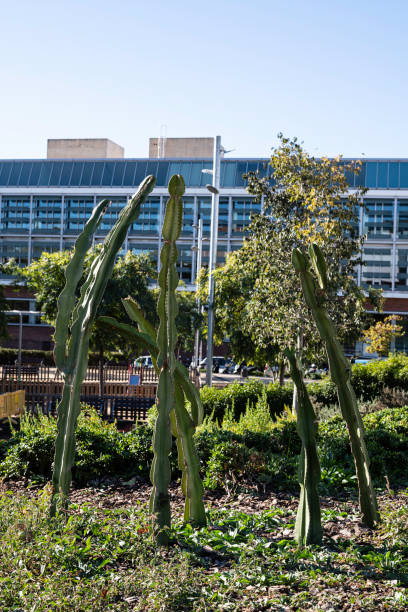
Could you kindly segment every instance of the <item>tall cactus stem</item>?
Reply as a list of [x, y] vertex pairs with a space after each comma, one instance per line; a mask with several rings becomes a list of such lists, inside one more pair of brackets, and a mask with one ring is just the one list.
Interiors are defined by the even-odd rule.
[[138, 217], [141, 205], [155, 185], [155, 178], [151, 176], [145, 179], [135, 194], [121, 212], [115, 224], [105, 239], [101, 251], [92, 263], [87, 277], [81, 289], [80, 297], [76, 303], [76, 290], [82, 276], [86, 254], [92, 243], [93, 236], [101, 221], [109, 202], [105, 199], [95, 209], [76, 242], [73, 257], [65, 272], [66, 284], [59, 297], [56, 323], [54, 356], [57, 367], [62, 373], [64, 380], [62, 399], [58, 406], [57, 433], [52, 481], [53, 485], [53, 493], [49, 513], [54, 516], [60, 503], [64, 508], [67, 504], [71, 477], [71, 471], [75, 456], [75, 428], [80, 409], [80, 399], [81, 387], [87, 368], [89, 343], [95, 316], [113, 269], [116, 257], [125, 239], [129, 227]]
[[[364, 425], [358, 407], [353, 388], [350, 381], [351, 371], [350, 365], [337, 338], [334, 324], [330, 318], [324, 305], [324, 294], [327, 284], [326, 266], [323, 255], [318, 245], [314, 244], [309, 250], [309, 260], [300, 250], [294, 249], [292, 257], [293, 265], [300, 275], [302, 288], [305, 300], [311, 311], [317, 326], [320, 335], [325, 344], [332, 379], [336, 386], [341, 412], [347, 426], [351, 449], [355, 465], [359, 491], [359, 501], [363, 523], [369, 527], [374, 527], [379, 520], [377, 502], [373, 486], [369, 467], [370, 463], [365, 441], [365, 434]], [[309, 261], [315, 270], [318, 282], [311, 272]]]
[[302, 445], [299, 460], [298, 475], [300, 487], [300, 497], [295, 526], [295, 540], [301, 546], [313, 544], [320, 544], [322, 540], [321, 514], [318, 487], [321, 475], [316, 441], [317, 423], [315, 414], [303, 379], [302, 370], [294, 352], [287, 348], [285, 352], [289, 362], [291, 376], [297, 389], [298, 396], [297, 429]]
[[181, 232], [182, 222], [182, 197], [185, 187], [183, 178], [179, 175], [174, 175], [169, 182], [169, 189], [170, 197], [167, 203], [162, 231], [164, 242], [160, 256], [161, 266], [158, 279], [159, 291], [159, 296], [157, 309], [159, 317], [159, 327], [157, 333], [157, 342], [158, 350], [157, 365], [159, 369], [159, 377], [156, 402], [158, 411], [153, 438], [153, 450], [154, 456], [151, 471], [152, 490], [150, 502], [150, 509], [153, 520], [153, 529], [159, 544], [166, 544], [168, 540], [167, 530], [170, 526], [171, 521], [169, 487], [171, 476], [169, 456], [171, 448], [171, 438], [170, 415], [175, 403], [175, 385], [174, 381], [175, 357], [175, 348], [177, 337], [175, 321], [178, 311], [178, 307], [175, 294], [178, 283], [178, 277], [176, 266], [178, 254], [176, 244]]

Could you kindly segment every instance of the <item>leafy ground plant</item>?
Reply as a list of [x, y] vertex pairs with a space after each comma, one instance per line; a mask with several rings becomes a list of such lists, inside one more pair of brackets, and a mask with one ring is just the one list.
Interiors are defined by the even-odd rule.
[[361, 527], [357, 517], [357, 506], [349, 503], [336, 504], [324, 499], [322, 515], [326, 535], [322, 545], [300, 549], [292, 542], [296, 503], [288, 499], [269, 498], [263, 502], [264, 510], [256, 513], [239, 501], [219, 500], [220, 507], [209, 509], [207, 526], [196, 530], [182, 523], [182, 496], [176, 508], [177, 519], [169, 534], [171, 546], [163, 551], [149, 535], [149, 518], [146, 504], [119, 505], [113, 509], [106, 507], [117, 502], [111, 493], [93, 489], [88, 491], [88, 503], [77, 504], [74, 496], [66, 520], [47, 518], [50, 488], [24, 491], [9, 490], [3, 485], [0, 491], [0, 610], [65, 610], [164, 611], [275, 610], [405, 610], [408, 603], [408, 551], [407, 547], [408, 491], [379, 499], [383, 521], [379, 532]]

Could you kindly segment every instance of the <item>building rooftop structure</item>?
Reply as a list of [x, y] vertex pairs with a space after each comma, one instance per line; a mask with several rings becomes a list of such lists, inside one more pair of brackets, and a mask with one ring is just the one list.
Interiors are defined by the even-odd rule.
[[[97, 202], [105, 196], [112, 201], [95, 238], [96, 243], [102, 241], [128, 199], [146, 175], [153, 174], [157, 177], [156, 187], [145, 202], [139, 218], [129, 230], [123, 251], [147, 252], [158, 265], [161, 242], [160, 236], [169, 179], [174, 173], [182, 174], [186, 182], [183, 227], [178, 245], [179, 257], [177, 264], [179, 275], [187, 288], [195, 286], [197, 255], [197, 221], [202, 218], [204, 238], [208, 238], [210, 233], [211, 197], [206, 188], [209, 178], [203, 171], [212, 168], [212, 156], [186, 158], [181, 157], [118, 158], [8, 159], [0, 160], [0, 260], [5, 261], [13, 257], [23, 267], [45, 252], [52, 252], [71, 248]], [[356, 276], [361, 286], [382, 288], [386, 299], [384, 311], [390, 313], [408, 312], [408, 158], [394, 159], [365, 158], [362, 162], [360, 175], [347, 175], [351, 190], [361, 186], [368, 189], [364, 197], [365, 208], [360, 210], [359, 233], [367, 236], [363, 252], [363, 265], [356, 266]], [[240, 248], [252, 215], [261, 212], [263, 205], [247, 193], [244, 176], [247, 172], [256, 171], [262, 176], [269, 176], [268, 158], [227, 158], [221, 159], [217, 263], [221, 264], [229, 252]], [[23, 310], [33, 310], [34, 302], [27, 303], [27, 296], [15, 297], [7, 293], [15, 309], [20, 298]], [[203, 265], [208, 262], [208, 240], [202, 245]], [[397, 339], [397, 347], [408, 349], [408, 336]]]
[[[44, 159], [0, 160], [0, 188], [19, 187], [86, 187], [94, 188], [105, 187], [136, 187], [148, 174], [154, 174], [157, 179], [157, 186], [166, 186], [170, 177], [176, 173], [182, 174], [188, 187], [204, 187], [209, 178], [201, 170], [212, 168], [212, 158], [177, 159], [173, 158], [157, 159], [147, 158], [129, 159], [78, 159]], [[370, 189], [408, 189], [408, 159], [364, 159], [360, 175], [348, 174], [347, 178], [351, 189], [361, 185]], [[268, 172], [268, 159], [264, 158], [243, 159], [239, 158], [221, 159], [221, 188], [245, 188], [246, 182], [243, 175], [251, 171], [257, 171], [264, 177]]]

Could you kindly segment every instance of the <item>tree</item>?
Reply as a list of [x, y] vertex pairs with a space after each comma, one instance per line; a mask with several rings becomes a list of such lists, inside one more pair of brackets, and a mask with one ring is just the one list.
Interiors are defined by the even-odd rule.
[[280, 144], [273, 152], [269, 163], [270, 171], [264, 178], [252, 172], [247, 175], [249, 193], [259, 200], [263, 198], [263, 213], [252, 219], [242, 248], [230, 255], [224, 267], [216, 272], [216, 314], [223, 333], [239, 331], [255, 345], [270, 353], [277, 352], [281, 358], [285, 347], [294, 347], [300, 338], [306, 356], [314, 359], [320, 354], [322, 346], [313, 319], [305, 306], [298, 279], [291, 263], [292, 248], [304, 250], [313, 242], [319, 244], [327, 261], [330, 280], [328, 290], [328, 307], [342, 341], [357, 339], [360, 335], [365, 315], [363, 290], [356, 284], [354, 270], [359, 261], [363, 240], [358, 234], [359, 210], [364, 189], [358, 189], [349, 195], [346, 173], [359, 174], [360, 162], [345, 163], [340, 157], [333, 159], [317, 159], [307, 154], [296, 139], [290, 140], [280, 135]]
[[[149, 288], [149, 281], [156, 281], [156, 270], [147, 254], [136, 255], [129, 251], [125, 256], [118, 258], [113, 270], [112, 276], [108, 282], [103, 298], [98, 310], [98, 316], [109, 316], [123, 322], [128, 322], [128, 318], [120, 300], [129, 296], [137, 301], [149, 322], [157, 326], [158, 318], [156, 310], [157, 290]], [[12, 260], [3, 267], [6, 273], [16, 275], [19, 281], [23, 280], [34, 294], [39, 308], [44, 314], [43, 319], [51, 325], [55, 324], [58, 297], [65, 284], [65, 269], [72, 257], [73, 250], [51, 253], [44, 252], [39, 259], [34, 261], [25, 268], [21, 269]], [[177, 291], [176, 295], [179, 311], [176, 321], [178, 332], [177, 352], [193, 350], [195, 329], [201, 326], [202, 316], [197, 308], [195, 293], [186, 291]], [[90, 342], [91, 349], [99, 353], [101, 363], [106, 354], [116, 352], [118, 347], [127, 358], [133, 356], [140, 348], [130, 336], [128, 343], [112, 328], [101, 325], [96, 318]], [[100, 250], [98, 245], [88, 253], [85, 259], [83, 276], [77, 290], [78, 294], [91, 265]]]
[[393, 315], [386, 317], [383, 321], [379, 321], [365, 330], [363, 330], [363, 340], [368, 344], [367, 349], [367, 353], [376, 353], [380, 356], [386, 357], [389, 354], [392, 340], [396, 338], [404, 335], [403, 326], [399, 325], [396, 321], [402, 321], [402, 317], [397, 315]]
[[197, 306], [196, 297], [195, 293], [190, 291], [181, 290], [176, 292], [176, 298], [178, 305], [178, 314], [176, 318], [176, 323], [178, 334], [176, 349], [177, 353], [184, 352], [192, 352], [194, 349], [195, 333], [196, 329], [200, 329], [202, 325], [202, 316], [200, 310]]
[[[129, 251], [125, 256], [119, 257], [115, 264], [112, 275], [108, 283], [101, 303], [98, 310], [98, 315], [112, 316], [119, 320], [128, 321], [120, 299], [130, 295], [137, 301], [149, 320], [156, 322], [156, 308], [154, 296], [148, 285], [150, 279], [155, 277], [155, 270], [148, 255], [142, 254], [136, 255]], [[65, 284], [65, 269], [73, 255], [73, 250], [60, 252], [50, 253], [44, 252], [39, 259], [34, 261], [25, 268], [21, 269], [12, 262], [5, 266], [6, 270], [11, 274], [17, 275], [18, 279], [26, 282], [27, 286], [35, 295], [38, 306], [44, 314], [43, 320], [54, 326], [57, 313], [57, 300]], [[102, 361], [106, 353], [115, 352], [119, 346], [124, 355], [129, 356], [137, 350], [137, 346], [130, 337], [128, 343], [114, 330], [100, 325], [96, 319], [90, 342], [92, 349], [98, 352]], [[87, 253], [84, 264], [84, 272], [77, 289], [78, 295], [92, 263], [102, 248], [98, 245]]]

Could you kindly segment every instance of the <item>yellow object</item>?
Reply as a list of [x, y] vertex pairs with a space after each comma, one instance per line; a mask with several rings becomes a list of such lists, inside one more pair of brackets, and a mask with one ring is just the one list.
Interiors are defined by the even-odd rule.
[[25, 402], [25, 390], [18, 390], [20, 391], [11, 392], [0, 395], [0, 418], [7, 418], [10, 416], [21, 414], [24, 410]]

